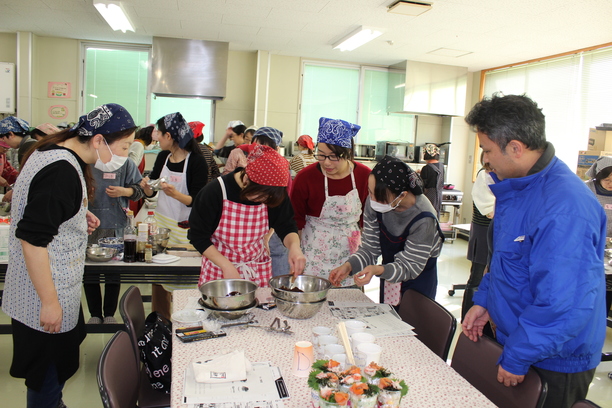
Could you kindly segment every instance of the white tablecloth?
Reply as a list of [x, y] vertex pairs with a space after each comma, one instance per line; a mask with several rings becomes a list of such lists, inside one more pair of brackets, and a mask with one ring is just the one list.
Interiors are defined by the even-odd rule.
[[[311, 328], [317, 326], [332, 327], [336, 336], [338, 319], [333, 318], [326, 303], [313, 318], [305, 320], [286, 319], [276, 308], [268, 312], [258, 308], [253, 311], [260, 324], [268, 326], [276, 316], [288, 320], [294, 335], [272, 333], [256, 328], [243, 329], [238, 327], [224, 329], [228, 332], [227, 337], [190, 343], [182, 343], [173, 335], [172, 383], [171, 408], [185, 407], [182, 402], [184, 371], [188, 363], [197, 356], [209, 356], [236, 349], [244, 349], [247, 358], [255, 363], [269, 361], [274, 365], [280, 367], [291, 396], [289, 400], [283, 400], [286, 408], [311, 408], [311, 395], [307, 383], [307, 379], [295, 377], [291, 372], [294, 344], [298, 341], [304, 340], [311, 341]], [[475, 407], [496, 407], [489, 400], [424, 345], [414, 336], [379, 338], [376, 342], [383, 347], [380, 364], [393, 372], [409, 386], [409, 391], [402, 401], [401, 407], [437, 407], [442, 408]], [[328, 292], [328, 300], [360, 302], [366, 302], [370, 300], [358, 289], [339, 289]], [[176, 290], [173, 297], [174, 311], [182, 310], [190, 297], [199, 296], [199, 290]]]

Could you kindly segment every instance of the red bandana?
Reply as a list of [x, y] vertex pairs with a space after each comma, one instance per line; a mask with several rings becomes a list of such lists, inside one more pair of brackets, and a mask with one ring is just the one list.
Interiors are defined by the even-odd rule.
[[196, 138], [202, 135], [202, 131], [205, 126], [202, 122], [196, 121], [192, 122], [187, 123], [192, 130], [193, 132], [193, 137]]
[[256, 145], [248, 157], [248, 163], [245, 169], [250, 180], [261, 185], [286, 187], [288, 185], [289, 173], [289, 162], [273, 149], [268, 146], [262, 145]]

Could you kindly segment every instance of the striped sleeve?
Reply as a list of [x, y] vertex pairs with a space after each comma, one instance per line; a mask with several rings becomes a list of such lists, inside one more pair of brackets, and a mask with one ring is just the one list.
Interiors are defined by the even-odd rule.
[[376, 212], [370, 208], [370, 199], [367, 198], [363, 219], [364, 219], [362, 234], [362, 242], [358, 251], [349, 257], [348, 262], [350, 263], [352, 270], [351, 275], [359, 272], [369, 265], [375, 265], [381, 253], [380, 242], [380, 231], [376, 217]]
[[430, 257], [435, 257], [439, 255], [442, 242], [437, 230], [436, 223], [433, 218], [425, 218], [418, 221], [411, 227], [410, 234], [407, 238], [405, 243], [404, 250], [395, 254], [394, 261], [385, 265], [383, 274], [380, 277], [387, 280], [392, 283], [402, 282], [416, 278], [423, 270]]

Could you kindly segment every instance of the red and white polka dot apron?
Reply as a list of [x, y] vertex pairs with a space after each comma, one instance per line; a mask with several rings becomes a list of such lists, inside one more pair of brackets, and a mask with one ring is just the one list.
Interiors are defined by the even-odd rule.
[[[234, 264], [242, 278], [255, 282], [261, 287], [267, 287], [269, 280], [272, 276], [272, 268], [271, 259], [265, 250], [263, 238], [269, 230], [268, 210], [266, 205], [262, 204], [256, 205], [247, 205], [230, 201], [227, 197], [224, 181], [219, 176], [218, 181], [221, 186], [223, 197], [222, 215], [218, 226], [211, 238], [212, 243], [221, 254]], [[199, 285], [209, 281], [224, 278], [222, 270], [203, 255]]]

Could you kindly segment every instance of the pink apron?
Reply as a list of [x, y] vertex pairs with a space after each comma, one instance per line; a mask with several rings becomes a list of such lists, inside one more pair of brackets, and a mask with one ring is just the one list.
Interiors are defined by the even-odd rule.
[[[221, 219], [217, 228], [211, 238], [212, 243], [221, 254], [234, 264], [242, 278], [255, 282], [261, 287], [267, 287], [269, 280], [272, 276], [272, 270], [271, 259], [265, 250], [263, 237], [269, 230], [268, 210], [266, 205], [262, 204], [256, 205], [247, 205], [234, 202], [227, 199], [227, 195], [223, 178], [218, 178], [223, 194], [223, 203]], [[222, 270], [203, 255], [199, 285], [209, 281], [224, 278]]]

